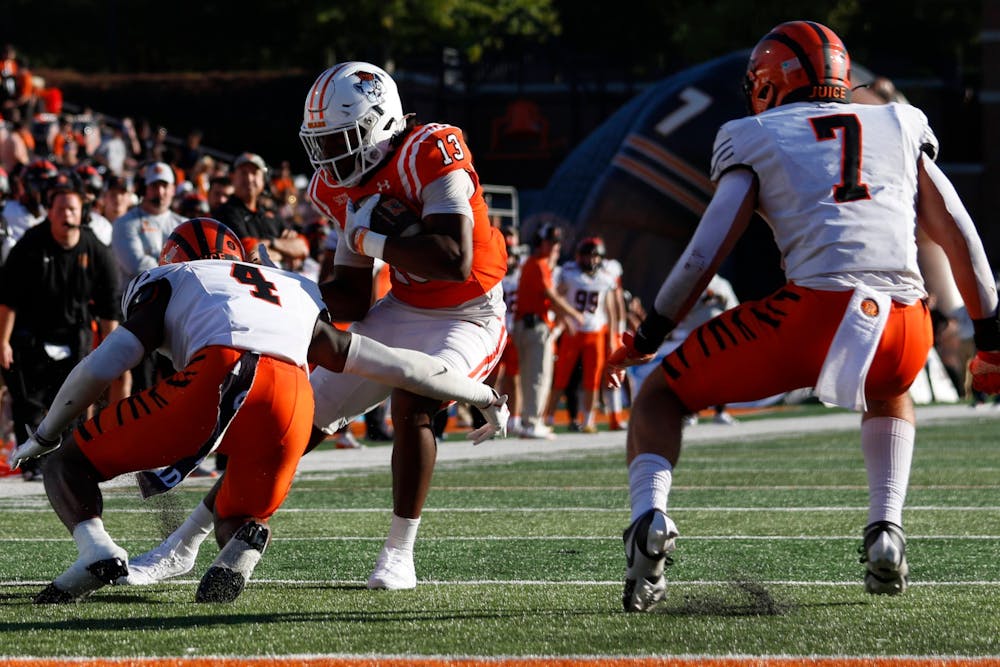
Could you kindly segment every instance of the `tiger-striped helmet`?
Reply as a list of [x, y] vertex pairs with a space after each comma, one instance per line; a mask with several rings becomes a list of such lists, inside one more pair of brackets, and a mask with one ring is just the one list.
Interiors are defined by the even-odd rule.
[[212, 218], [201, 217], [188, 220], [177, 226], [165, 241], [159, 259], [160, 265], [203, 259], [224, 259], [238, 261], [245, 261], [243, 245], [234, 232], [222, 223]]
[[793, 21], [780, 24], [759, 41], [751, 53], [744, 82], [744, 91], [750, 113], [757, 114], [783, 104], [806, 101], [850, 102], [850, 57], [842, 41], [830, 28], [812, 21]]

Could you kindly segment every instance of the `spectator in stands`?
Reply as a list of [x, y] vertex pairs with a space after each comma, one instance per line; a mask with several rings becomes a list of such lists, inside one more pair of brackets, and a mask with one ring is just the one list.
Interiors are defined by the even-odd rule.
[[[93, 335], [90, 324], [96, 316], [102, 336], [110, 333], [118, 324], [120, 297], [118, 271], [110, 249], [104, 245], [82, 224], [83, 196], [73, 174], [61, 174], [48, 190], [50, 208], [44, 222], [26, 231], [0, 270], [0, 367], [11, 394], [16, 437], [19, 444], [28, 440], [28, 429], [37, 427], [57, 390], [72, 368], [92, 349]], [[21, 470], [25, 480], [40, 478], [36, 463]]]
[[[158, 161], [147, 166], [143, 173], [144, 193], [141, 203], [113, 222], [112, 235], [112, 245], [118, 264], [122, 281], [124, 285], [141, 272], [158, 266], [160, 252], [167, 237], [185, 219], [170, 209], [175, 189], [175, 176], [169, 165]], [[133, 387], [137, 392], [154, 385], [158, 375], [173, 371], [164, 362], [148, 358], [133, 370]]]
[[255, 249], [257, 243], [263, 243], [272, 259], [283, 264], [287, 268], [298, 268], [308, 255], [308, 244], [295, 230], [283, 227], [280, 221], [273, 216], [267, 215], [260, 204], [266, 181], [267, 165], [259, 155], [252, 153], [244, 153], [236, 158], [232, 174], [233, 194], [226, 203], [213, 211], [213, 216], [235, 232], [251, 252]]
[[204, 154], [204, 149], [202, 146], [203, 132], [199, 129], [195, 128], [188, 133], [186, 138], [184, 147], [180, 150], [177, 163], [180, 168], [187, 172], [191, 172], [202, 158]]
[[105, 165], [110, 172], [116, 175], [122, 175], [129, 150], [124, 137], [124, 131], [120, 125], [105, 126], [102, 132], [103, 139], [95, 151], [95, 159], [101, 164]]
[[24, 59], [18, 57], [15, 47], [8, 43], [3, 49], [2, 58], [0, 58], [0, 114], [8, 118], [15, 110], [24, 120], [29, 121], [33, 118], [37, 99], [34, 92], [33, 79], [30, 69]]
[[31, 160], [32, 150], [24, 135], [24, 126], [20, 119], [20, 114], [16, 110], [6, 115], [9, 121], [2, 144], [0, 144], [0, 164], [9, 174], [13, 174], [18, 166], [27, 165]]
[[553, 335], [554, 321], [550, 315], [550, 310], [574, 325], [579, 325], [583, 318], [556, 290], [551, 273], [558, 259], [563, 237], [562, 229], [551, 223], [545, 223], [534, 233], [533, 251], [522, 267], [517, 296], [513, 338], [518, 350], [521, 373], [523, 402], [521, 408], [522, 427], [519, 436], [526, 438], [553, 438], [552, 431], [543, 423], [543, 415], [552, 381], [554, 356]]
[[58, 173], [57, 167], [47, 160], [35, 160], [28, 166], [21, 165], [11, 174], [18, 179], [18, 197], [6, 205], [4, 211], [4, 220], [7, 226], [9, 243], [15, 244], [27, 230], [43, 221], [46, 215], [46, 210], [43, 203], [48, 186]]
[[110, 246], [112, 234], [112, 223], [98, 210], [97, 202], [104, 189], [104, 179], [96, 168], [88, 164], [81, 164], [74, 169], [74, 173], [78, 176], [81, 182], [81, 190], [84, 196], [83, 223], [90, 228], [103, 244]]
[[[70, 166], [79, 158], [79, 146], [83, 143], [83, 139], [74, 128], [72, 120], [67, 115], [60, 118], [58, 129], [51, 142], [51, 151], [56, 162], [61, 165]], [[70, 157], [64, 160], [68, 154]]]
[[210, 178], [206, 197], [211, 211], [218, 210], [232, 196], [234, 189], [229, 175], [218, 175]]
[[105, 188], [97, 203], [97, 210], [110, 221], [115, 221], [122, 217], [134, 204], [135, 197], [131, 180], [120, 176], [110, 175], [105, 179]]

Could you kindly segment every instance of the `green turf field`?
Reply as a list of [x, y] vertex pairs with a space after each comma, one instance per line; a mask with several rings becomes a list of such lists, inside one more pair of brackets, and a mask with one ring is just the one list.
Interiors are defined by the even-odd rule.
[[[367, 591], [363, 586], [388, 526], [391, 490], [388, 471], [303, 474], [273, 524], [275, 538], [245, 593], [232, 605], [195, 605], [196, 577], [145, 588], [106, 588], [80, 605], [34, 607], [30, 598], [76, 557], [73, 543], [42, 497], [0, 497], [0, 656], [45, 656], [389, 654], [485, 656], [540, 655], [1000, 655], [1000, 448], [995, 421], [968, 420], [920, 428], [906, 516], [912, 589], [898, 598], [873, 598], [863, 593], [857, 550], [866, 516], [866, 482], [856, 433], [795, 435], [752, 442], [697, 443], [686, 450], [675, 476], [670, 511], [681, 532], [666, 603], [655, 614], [625, 615], [620, 600], [624, 561], [620, 537], [629, 517], [623, 453], [584, 454], [497, 463], [444, 463], [439, 465], [417, 546], [418, 589], [406, 592]], [[190, 485], [157, 504], [139, 502], [134, 488], [113, 489], [106, 496], [106, 526], [132, 554], [148, 549], [199, 500], [205, 485]], [[195, 572], [204, 571], [217, 550], [204, 547]]]

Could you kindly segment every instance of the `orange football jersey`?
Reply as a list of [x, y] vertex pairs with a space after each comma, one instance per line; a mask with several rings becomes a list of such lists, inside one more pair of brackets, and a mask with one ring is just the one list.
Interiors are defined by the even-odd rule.
[[470, 277], [462, 283], [427, 279], [393, 267], [391, 275], [391, 291], [395, 297], [410, 305], [423, 308], [454, 307], [486, 293], [501, 281], [506, 272], [506, 250], [502, 234], [490, 224], [487, 207], [479, 180], [472, 163], [472, 157], [459, 128], [443, 124], [428, 124], [414, 127], [394, 152], [360, 184], [347, 188], [330, 186], [320, 170], [314, 173], [308, 189], [308, 197], [316, 209], [343, 229], [348, 199], [358, 201], [369, 195], [379, 193], [413, 203], [414, 210], [423, 211], [423, 187], [452, 171], [463, 168], [472, 179], [476, 189], [469, 201], [473, 212], [473, 259]]

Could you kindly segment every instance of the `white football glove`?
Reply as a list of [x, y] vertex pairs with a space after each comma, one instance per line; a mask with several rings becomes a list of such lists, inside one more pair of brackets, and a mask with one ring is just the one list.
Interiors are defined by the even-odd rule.
[[61, 446], [61, 439], [49, 440], [32, 431], [28, 427], [29, 437], [23, 444], [16, 447], [11, 455], [11, 461], [10, 465], [11, 469], [17, 469], [25, 461], [42, 457], [52, 453]]
[[484, 407], [477, 406], [487, 421], [485, 425], [467, 434], [467, 438], [473, 441], [475, 446], [495, 436], [503, 438], [507, 435], [507, 425], [510, 415], [510, 411], [506, 404], [508, 395], [499, 395], [494, 389], [493, 393], [494, 399]]
[[365, 254], [363, 250], [363, 237], [370, 229], [372, 212], [381, 197], [378, 193], [368, 197], [359, 209], [356, 209], [353, 201], [349, 200], [346, 207], [346, 216], [344, 228], [344, 235], [351, 249], [360, 254]]

